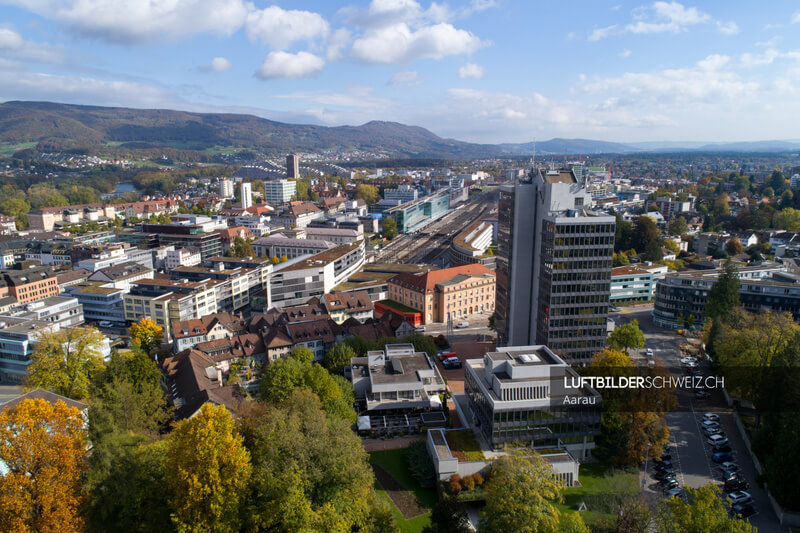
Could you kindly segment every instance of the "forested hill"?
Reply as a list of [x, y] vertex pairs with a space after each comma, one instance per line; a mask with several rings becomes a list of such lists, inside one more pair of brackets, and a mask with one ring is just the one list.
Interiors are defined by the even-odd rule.
[[502, 155], [506, 151], [497, 146], [477, 144], [442, 138], [423, 128], [398, 123], [373, 121], [359, 126], [331, 127], [282, 123], [244, 114], [220, 114], [73, 105], [45, 102], [10, 101], [0, 104], [0, 143], [10, 145], [38, 143], [40, 148], [54, 150], [76, 148], [91, 152], [110, 147], [141, 149], [167, 147], [190, 150], [210, 150], [227, 147], [258, 150], [270, 154], [282, 154], [293, 151], [362, 150], [373, 152], [387, 152], [391, 155], [405, 157], [433, 157], [453, 159]]

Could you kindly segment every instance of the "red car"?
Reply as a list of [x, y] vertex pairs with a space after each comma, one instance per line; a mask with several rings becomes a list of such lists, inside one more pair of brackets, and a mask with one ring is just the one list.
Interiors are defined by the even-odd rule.
[[437, 355], [440, 361], [443, 361], [451, 357], [457, 357], [457, 353], [455, 352], [450, 351], [446, 352], [438, 352], [438, 354]]

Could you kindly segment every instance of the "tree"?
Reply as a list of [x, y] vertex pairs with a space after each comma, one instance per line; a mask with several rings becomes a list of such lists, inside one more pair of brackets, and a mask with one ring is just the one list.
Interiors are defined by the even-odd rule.
[[290, 357], [298, 360], [305, 363], [312, 363], [314, 359], [314, 352], [307, 347], [302, 345], [297, 345], [292, 351], [289, 356]]
[[725, 249], [727, 253], [733, 256], [743, 253], [744, 249], [739, 239], [734, 237], [729, 240], [725, 245]]
[[681, 216], [675, 218], [669, 223], [668, 230], [671, 235], [677, 235], [682, 236], [687, 234], [689, 230], [687, 222], [685, 218]]
[[393, 240], [398, 234], [396, 220], [392, 217], [387, 215], [383, 218], [382, 223], [382, 235], [389, 240]]
[[256, 254], [251, 244], [243, 238], [239, 236], [235, 236], [229, 252], [231, 257], [237, 257], [241, 258], [248, 257], [255, 257]]
[[495, 316], [495, 312], [493, 312], [488, 318], [488, 329], [492, 331], [496, 331], [496, 325], [495, 320], [496, 320]]
[[356, 357], [354, 350], [348, 345], [340, 342], [330, 349], [325, 355], [324, 365], [329, 371], [338, 373], [343, 372], [344, 368], [349, 367], [351, 358]]
[[471, 529], [465, 505], [455, 498], [442, 493], [439, 498], [431, 513], [431, 524], [424, 529], [422, 533], [470, 533]]
[[243, 444], [242, 437], [236, 433], [233, 418], [224, 406], [218, 406], [205, 403], [197, 415], [192, 418], [179, 422], [167, 444], [166, 480], [172, 496], [170, 500], [173, 510], [172, 521], [179, 532], [235, 532], [241, 529], [240, 505], [244, 501], [245, 493], [251, 473], [250, 454]]
[[376, 203], [380, 198], [379, 190], [376, 186], [365, 184], [360, 184], [356, 186], [354, 197], [357, 199], [362, 199], [368, 205]]
[[21, 532], [36, 531], [69, 532], [82, 530], [85, 522], [79, 510], [82, 503], [81, 483], [85, 465], [84, 457], [86, 449], [83, 428], [83, 418], [79, 410], [60, 401], [53, 404], [41, 399], [23, 401], [16, 406], [0, 411], [0, 455], [8, 471], [0, 477], [0, 530]]
[[280, 404], [288, 399], [296, 388], [310, 389], [319, 399], [325, 411], [354, 423], [356, 419], [356, 414], [353, 408], [354, 398], [352, 386], [349, 382], [340, 376], [332, 376], [323, 367], [318, 364], [290, 357], [284, 360], [278, 360], [270, 364], [262, 374], [259, 386], [261, 399], [276, 404]]
[[712, 286], [707, 297], [704, 312], [706, 318], [725, 318], [731, 311], [740, 307], [738, 272], [730, 259], [724, 263], [722, 272]]
[[689, 314], [686, 320], [687, 327], [690, 328], [690, 329], [694, 327], [695, 319], [694, 315], [693, 314]]
[[272, 265], [276, 265], [280, 263], [282, 261], [275, 255], [274, 254], [270, 260], [270, 261]]
[[162, 328], [151, 319], [144, 317], [139, 322], [131, 325], [129, 329], [129, 334], [132, 340], [136, 342], [145, 353], [149, 353], [154, 349], [160, 347], [162, 340]]
[[613, 255], [613, 267], [627, 266], [631, 264], [630, 263], [628, 256], [623, 252], [615, 252]]
[[767, 185], [773, 189], [776, 194], [781, 194], [787, 186], [786, 180], [782, 172], [776, 169], [771, 175], [769, 180], [767, 181]]
[[590, 529], [585, 523], [581, 515], [577, 512], [568, 512], [566, 513], [562, 513], [559, 520], [559, 524], [558, 533], [590, 533]]
[[102, 350], [104, 338], [100, 332], [90, 326], [56, 331], [44, 330], [37, 336], [36, 345], [31, 357], [26, 384], [29, 388], [39, 387], [76, 400], [82, 400], [89, 396], [92, 377], [103, 368], [103, 357]]
[[699, 488], [685, 487], [687, 499], [674, 497], [667, 500], [662, 504], [656, 515], [656, 524], [658, 533], [693, 533], [697, 532], [742, 533], [753, 533], [757, 530], [746, 521], [730, 517], [728, 513], [729, 505], [726, 499], [720, 497], [720, 490], [711, 482]]
[[773, 225], [778, 229], [782, 229], [795, 232], [800, 231], [800, 210], [794, 209], [789, 207], [783, 209], [775, 214], [773, 218]]
[[559, 512], [551, 502], [560, 500], [561, 485], [556, 479], [551, 466], [537, 453], [530, 450], [512, 452], [491, 462], [491, 474], [485, 490], [486, 505], [482, 513], [480, 531], [490, 533], [499, 532], [541, 533], [558, 531]]
[[615, 212], [614, 215], [616, 220], [615, 233], [615, 242], [614, 251], [619, 252], [623, 250], [629, 250], [632, 246], [632, 241], [633, 223], [626, 221], [624, 221], [621, 215]]
[[644, 259], [650, 261], [659, 261], [663, 255], [661, 249], [661, 233], [656, 224], [649, 216], [640, 216], [635, 219], [631, 239], [633, 248], [635, 248]]
[[350, 422], [326, 415], [318, 398], [308, 390], [293, 390], [282, 404], [254, 403], [241, 419], [239, 425], [245, 444], [250, 451], [254, 468], [252, 481], [247, 501], [246, 530], [271, 531], [333, 531], [346, 532], [367, 528], [375, 509], [374, 479], [359, 439], [350, 429]]
[[634, 320], [616, 328], [608, 337], [607, 344], [615, 349], [624, 351], [627, 355], [629, 349], [640, 349], [644, 347], [645, 343], [645, 338], [638, 325], [638, 320]]

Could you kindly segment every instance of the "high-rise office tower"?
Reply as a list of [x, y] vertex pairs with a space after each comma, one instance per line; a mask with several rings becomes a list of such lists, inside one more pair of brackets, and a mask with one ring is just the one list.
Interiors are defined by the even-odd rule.
[[300, 178], [299, 165], [300, 157], [294, 154], [290, 154], [286, 156], [287, 178], [293, 178], [298, 179]]
[[495, 322], [500, 346], [545, 344], [571, 364], [584, 364], [605, 347], [615, 231], [615, 217], [590, 211], [591, 197], [586, 191], [584, 181], [571, 169], [542, 170], [534, 168], [525, 179], [500, 187], [498, 218], [498, 239], [496, 305]]
[[250, 182], [242, 182], [240, 190], [241, 194], [241, 206], [244, 210], [252, 206], [252, 188]]

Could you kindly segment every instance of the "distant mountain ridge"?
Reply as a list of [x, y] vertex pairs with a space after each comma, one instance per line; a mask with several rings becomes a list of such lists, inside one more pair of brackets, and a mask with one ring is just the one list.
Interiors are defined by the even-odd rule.
[[[372, 152], [386, 152], [392, 157], [463, 159], [490, 157], [530, 156], [533, 152], [534, 143], [478, 144], [440, 137], [425, 128], [392, 122], [373, 121], [357, 126], [341, 126], [331, 127], [303, 124], [288, 124], [245, 114], [201, 113], [159, 109], [141, 109], [89, 106], [43, 102], [10, 101], [0, 104], [0, 144], [11, 146], [38, 143], [50, 149], [82, 148], [94, 153], [115, 148], [132, 150], [165, 147], [181, 150], [214, 151], [218, 146], [257, 150], [273, 156], [295, 151], [309, 152], [361, 150]], [[671, 152], [771, 152], [800, 151], [800, 140], [786, 140], [722, 143], [684, 142], [639, 142], [623, 143], [586, 139], [555, 139], [535, 142], [536, 155], [621, 154]]]

